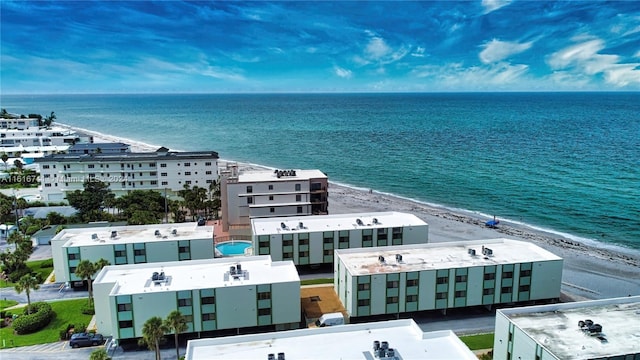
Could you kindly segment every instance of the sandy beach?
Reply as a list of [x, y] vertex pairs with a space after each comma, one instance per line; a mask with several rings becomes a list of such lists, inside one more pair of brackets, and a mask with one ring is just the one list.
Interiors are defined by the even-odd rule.
[[[428, 205], [372, 191], [361, 190], [337, 184], [330, 181], [329, 200], [329, 213], [334, 214], [361, 212], [394, 211], [412, 213], [429, 224], [429, 242], [438, 242], [505, 238], [528, 241], [540, 246], [564, 259], [563, 282], [562, 290], [566, 300], [596, 299], [640, 295], [640, 251], [604, 245], [594, 246], [553, 233], [546, 232], [522, 225], [510, 223], [502, 220], [497, 228], [493, 229], [485, 226], [486, 219], [440, 207]], [[146, 144], [85, 129], [74, 129], [94, 136], [94, 142], [124, 142], [130, 144], [132, 152], [155, 151], [160, 145]], [[247, 164], [238, 164], [241, 170], [260, 168], [259, 166]], [[220, 160], [219, 168], [223, 168], [228, 160]]]

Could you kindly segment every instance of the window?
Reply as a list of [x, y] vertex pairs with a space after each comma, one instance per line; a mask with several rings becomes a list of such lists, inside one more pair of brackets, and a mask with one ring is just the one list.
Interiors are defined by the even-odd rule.
[[330, 243], [333, 244], [334, 240], [334, 233], [332, 232], [323, 232], [323, 243], [326, 244]]
[[167, 181], [163, 181], [162, 180], [161, 185], [165, 186], [169, 184], [168, 183]]
[[370, 289], [370, 284], [368, 283], [361, 283], [363, 284], [358, 284], [358, 289], [359, 291], [368, 290]]
[[152, 185], [157, 185], [157, 181], [155, 180], [151, 180], [150, 183]]
[[291, 252], [283, 252], [283, 260], [293, 259], [293, 253]]
[[123, 321], [119, 321], [119, 328], [129, 328], [133, 327], [133, 321], [131, 320], [121, 320]]
[[391, 296], [386, 298], [386, 303], [389, 304], [394, 304], [399, 302], [398, 296]]
[[418, 286], [418, 279], [410, 279], [412, 280], [407, 280], [406, 285], [407, 287]]
[[358, 306], [369, 306], [370, 304], [370, 299], [359, 299], [358, 302]]
[[300, 251], [299, 253], [299, 257], [303, 258], [308, 257], [309, 257], [309, 251]]
[[268, 185], [268, 190], [273, 190], [274, 189], [273, 185]]
[[406, 302], [408, 303], [413, 302], [417, 302], [418, 298], [417, 295], [407, 295], [406, 298]]
[[201, 304], [204, 305], [211, 304], [215, 304], [215, 297], [213, 296], [209, 296], [211, 297], [202, 297], [201, 300]]
[[150, 176], [157, 176], [157, 172], [150, 172]]
[[448, 277], [444, 276], [445, 277], [437, 277], [437, 279], [436, 283], [439, 284], [447, 284], [448, 282]]
[[246, 186], [246, 193], [252, 193], [252, 186]]
[[43, 165], [42, 168], [45, 169], [49, 169], [50, 167], [50, 165]]
[[503, 272], [502, 277], [504, 279], [514, 278], [513, 277], [513, 272], [511, 271], [507, 271], [509, 272]]
[[[282, 245], [285, 246], [293, 246], [293, 239], [288, 239], [290, 240], [283, 240]], [[290, 235], [292, 234], [288, 234], [286, 235]]]
[[80, 255], [75, 253], [71, 253], [69, 254], [68, 255], [68, 260], [75, 260], [80, 259]]
[[184, 175], [186, 176], [190, 176], [191, 174], [191, 172], [189, 171], [185, 171]]
[[89, 163], [88, 168], [92, 169], [96, 167], [95, 166], [94, 164], [90, 164]]
[[266, 308], [264, 309], [258, 309], [258, 315], [260, 316], [271, 315], [271, 310], [270, 308]]
[[162, 177], [166, 177], [167, 175], [167, 173], [166, 172], [162, 172], [161, 175]]
[[519, 292], [526, 292], [530, 291], [530, 285], [520, 285], [519, 288]]
[[165, 163], [163, 163], [161, 164], [160, 165], [161, 168], [166, 168], [167, 166], [167, 164]]
[[502, 287], [501, 289], [501, 293], [503, 294], [507, 294], [512, 293], [512, 287]]
[[274, 200], [274, 196], [273, 195], [269, 195], [269, 200], [272, 201]]
[[323, 255], [327, 256], [332, 255], [333, 255], [333, 249], [328, 249], [323, 251]]
[[455, 279], [455, 281], [456, 283], [467, 282], [467, 275], [457, 275]]
[[73, 274], [75, 273], [76, 269], [75, 265], [74, 267], [69, 267], [69, 272]]
[[189, 253], [190, 251], [190, 247], [188, 246], [181, 246], [178, 249], [180, 254], [181, 253]]
[[271, 292], [258, 292], [257, 297], [258, 295], [258, 300], [264, 300], [271, 299]]
[[301, 185], [299, 184], [295, 184], [295, 191], [301, 191]]
[[247, 204], [253, 204], [253, 197], [247, 197]]
[[436, 293], [436, 299], [440, 300], [445, 299], [447, 299], [447, 293], [445, 292], [438, 292], [440, 293]]
[[146, 254], [146, 253], [145, 249], [135, 249], [134, 251], [134, 255], [137, 256], [145, 256]]
[[124, 304], [118, 304], [118, 312], [125, 311], [131, 311], [132, 309], [132, 305], [131, 303], [128, 303]]
[[302, 201], [302, 196], [299, 194], [297, 194], [296, 197], [296, 202], [298, 202]]
[[456, 291], [455, 293], [455, 297], [458, 298], [462, 297], [466, 297], [466, 291], [464, 290], [459, 290], [461, 291]]
[[299, 214], [303, 213], [303, 208], [302, 206], [298, 206], [297, 209], [297, 213]]
[[531, 270], [522, 270], [520, 273], [520, 277], [527, 277], [531, 276]]
[[192, 306], [192, 301], [189, 297], [188, 299], [178, 299], [178, 306], [181, 307], [188, 306]]
[[115, 257], [126, 257], [126, 250], [116, 250], [114, 253]]
[[217, 314], [213, 313], [202, 314], [202, 319], [203, 321], [216, 320], [216, 315]]
[[308, 234], [304, 234], [305, 235], [308, 237], [304, 238], [302, 236], [303, 234], [299, 234], [298, 238], [299, 242], [299, 245], [309, 245], [309, 243]]
[[213, 164], [210, 162], [205, 162], [205, 166], [210, 166]]
[[493, 295], [495, 293], [494, 288], [488, 288], [483, 290], [483, 295]]
[[184, 184], [190, 185], [192, 182], [190, 180], [188, 180], [184, 182], [186, 183]]
[[399, 282], [397, 281], [387, 281], [386, 286], [388, 288], [398, 288], [399, 286]]
[[362, 238], [363, 242], [368, 241], [372, 241], [373, 239], [373, 230], [371, 229], [364, 229], [362, 232]]
[[495, 278], [495, 273], [485, 273], [484, 276], [484, 280], [494, 280]]
[[190, 162], [185, 162], [184, 165], [186, 167], [190, 167], [191, 166]]
[[149, 163], [149, 167], [156, 167], [156, 163]]
[[209, 170], [204, 173], [207, 175], [211, 175], [212, 173], [212, 171], [209, 171]]
[[270, 213], [274, 213], [275, 212], [275, 208], [273, 207], [270, 208]]

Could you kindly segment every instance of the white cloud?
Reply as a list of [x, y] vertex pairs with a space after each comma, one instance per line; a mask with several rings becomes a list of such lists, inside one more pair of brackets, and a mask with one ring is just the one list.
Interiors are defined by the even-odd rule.
[[334, 69], [335, 74], [339, 77], [343, 78], [347, 78], [347, 79], [352, 77], [352, 71], [338, 66], [335, 66]]
[[482, 6], [484, 7], [485, 11], [484, 13], [486, 14], [499, 9], [511, 3], [511, 0], [482, 0]]
[[600, 39], [594, 39], [567, 47], [550, 55], [547, 60], [547, 64], [554, 70], [561, 70], [570, 71], [592, 75], [602, 74], [606, 82], [618, 87], [623, 87], [631, 85], [640, 85], [640, 63], [629, 63], [619, 64], [620, 59], [619, 55], [605, 54], [598, 53], [605, 48], [605, 43]]
[[499, 41], [501, 40], [494, 39], [484, 45], [484, 49], [480, 52], [479, 56], [481, 61], [486, 64], [501, 61], [514, 54], [517, 54], [527, 50], [532, 46], [532, 42], [522, 43]]
[[444, 89], [479, 90], [523, 89], [529, 81], [524, 78], [530, 68], [526, 65], [522, 64], [513, 65], [503, 62], [485, 66], [464, 67], [461, 63], [453, 63], [442, 66], [429, 65], [414, 69], [413, 73], [416, 77], [427, 78], [433, 81]]
[[374, 59], [378, 59], [383, 57], [390, 53], [391, 49], [382, 38], [378, 37], [373, 37], [369, 42], [365, 48], [365, 52], [370, 58]]

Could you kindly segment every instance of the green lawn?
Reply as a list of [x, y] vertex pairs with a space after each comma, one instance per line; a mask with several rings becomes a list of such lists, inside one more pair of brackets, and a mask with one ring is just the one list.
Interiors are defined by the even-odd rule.
[[494, 336], [493, 332], [488, 334], [483, 334], [464, 336], [460, 336], [461, 341], [465, 343], [469, 349], [474, 350], [489, 349], [493, 348]]
[[[47, 259], [43, 260], [28, 261], [27, 265], [31, 270], [31, 271], [39, 274], [43, 281], [50, 275], [53, 270], [52, 259]], [[14, 283], [7, 281], [2, 280], [0, 283], [0, 288], [13, 287]]]
[[65, 330], [68, 324], [72, 324], [76, 325], [81, 324], [88, 325], [92, 317], [91, 315], [86, 315], [81, 313], [82, 306], [86, 304], [88, 300], [87, 298], [81, 298], [79, 299], [65, 300], [50, 302], [51, 307], [55, 311], [56, 316], [47, 327], [35, 333], [23, 335], [15, 335], [12, 328], [8, 327], [0, 329], [0, 338], [5, 340], [6, 347], [15, 347], [55, 342], [59, 341], [60, 330]]
[[4, 310], [5, 308], [13, 306], [18, 304], [18, 302], [13, 300], [0, 300], [0, 311]]
[[302, 286], [307, 285], [326, 284], [331, 284], [335, 281], [334, 280], [333, 278], [321, 278], [319, 279], [315, 279], [301, 280], [301, 284]]

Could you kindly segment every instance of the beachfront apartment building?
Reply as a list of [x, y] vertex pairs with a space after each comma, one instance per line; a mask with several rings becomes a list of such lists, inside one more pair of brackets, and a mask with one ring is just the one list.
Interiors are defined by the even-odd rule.
[[84, 189], [84, 181], [98, 180], [108, 183], [111, 191], [118, 197], [126, 194], [132, 190], [151, 190], [162, 191], [168, 196], [174, 196], [186, 186], [192, 187], [196, 186], [207, 189], [212, 183], [218, 179], [217, 153], [213, 151], [187, 152], [173, 152], [163, 147], [154, 152], [134, 153], [101, 153], [79, 154], [61, 154], [51, 155], [35, 160], [40, 166], [41, 194], [43, 201], [65, 201], [66, 193]]
[[553, 301], [560, 298], [563, 259], [531, 243], [505, 239], [437, 243], [371, 248], [335, 250], [334, 275], [334, 288], [350, 316], [357, 317], [388, 314], [396, 316], [401, 313], [431, 310], [443, 310], [465, 307], [536, 301]]
[[175, 224], [158, 224], [123, 226], [111, 226], [83, 228], [64, 229], [51, 239], [51, 247], [54, 266], [54, 272], [57, 282], [78, 282], [84, 280], [75, 276], [75, 269], [80, 261], [88, 260], [94, 263], [102, 258], [106, 260], [112, 265], [155, 263], [170, 261], [179, 261], [214, 258], [213, 227], [209, 226], [197, 226], [197, 223], [177, 223]]
[[188, 332], [213, 332], [232, 329], [239, 332], [246, 327], [248, 331], [283, 330], [299, 328], [301, 315], [300, 292], [300, 279], [292, 261], [272, 262], [269, 256], [254, 256], [239, 259], [221, 258], [210, 260], [194, 260], [186, 262], [170, 262], [106, 267], [95, 277], [94, 286], [97, 331], [119, 340], [143, 337], [142, 327], [149, 318], [156, 316], [164, 319], [171, 311], [178, 310], [187, 318]]
[[21, 128], [0, 128], [0, 146], [5, 147], [22, 146], [26, 147], [35, 146], [69, 146], [78, 143], [89, 143], [93, 142], [93, 136], [81, 133], [71, 129], [59, 126], [45, 127], [35, 127]]
[[39, 118], [23, 118], [18, 115], [13, 115], [9, 118], [0, 118], [0, 129], [28, 129], [32, 127], [39, 127]]
[[413, 214], [394, 212], [372, 212], [370, 213], [338, 214], [319, 216], [306, 216], [259, 218], [251, 220], [253, 253], [260, 255], [270, 255], [275, 260], [291, 260], [297, 265], [308, 265], [331, 264], [334, 260], [334, 249], [340, 249], [382, 247], [395, 245], [416, 244], [423, 244], [428, 242], [428, 224]]
[[67, 152], [69, 154], [82, 154], [105, 153], [130, 153], [130, 145], [125, 143], [119, 142], [109, 142], [107, 143], [81, 143], [75, 144], [68, 149]]
[[411, 319], [384, 321], [288, 331], [191, 340], [187, 344], [185, 360], [201, 360], [218, 359], [236, 360], [257, 359], [262, 360], [291, 359], [379, 359], [383, 360], [438, 359], [477, 360], [477, 356], [450, 330], [425, 332]]
[[226, 169], [220, 171], [222, 227], [225, 232], [241, 235], [250, 235], [250, 225], [251, 219], [272, 217], [322, 215], [328, 214], [328, 177], [319, 170], [253, 170], [239, 171], [236, 164], [228, 164]]
[[498, 360], [524, 359], [545, 360], [640, 360], [640, 296], [553, 304], [497, 310], [496, 314], [493, 359]]

